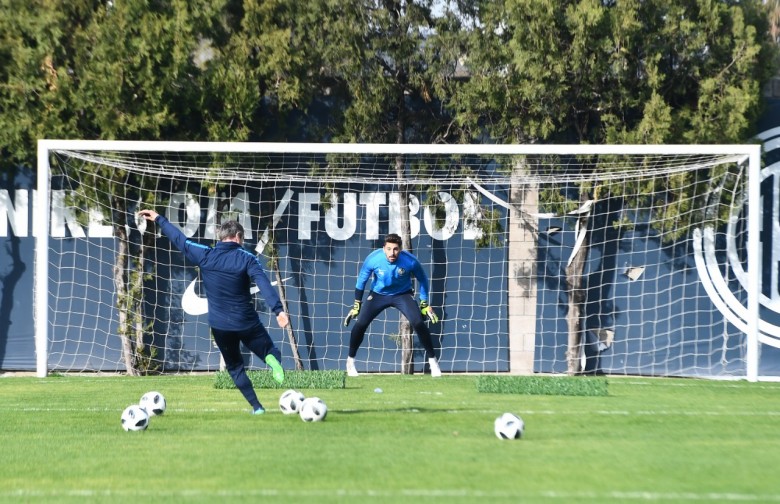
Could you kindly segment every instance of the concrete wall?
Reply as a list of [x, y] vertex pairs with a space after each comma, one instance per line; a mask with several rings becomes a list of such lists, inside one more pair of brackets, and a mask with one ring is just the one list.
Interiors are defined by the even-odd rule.
[[510, 360], [510, 374], [528, 375], [533, 374], [537, 304], [537, 225], [535, 216], [538, 206], [538, 192], [535, 186], [514, 186], [511, 191], [511, 202], [515, 208], [510, 212], [509, 227], [509, 272], [508, 295]]

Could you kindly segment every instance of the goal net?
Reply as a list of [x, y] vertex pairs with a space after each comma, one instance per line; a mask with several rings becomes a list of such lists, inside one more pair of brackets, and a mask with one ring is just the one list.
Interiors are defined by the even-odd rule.
[[[196, 242], [213, 246], [220, 221], [236, 219], [246, 228], [245, 248], [258, 255], [292, 317], [289, 330], [280, 329], [259, 295], [256, 310], [282, 352], [286, 369], [343, 369], [350, 339], [343, 319], [353, 302], [357, 274], [366, 255], [382, 246], [386, 233], [401, 234], [430, 277], [430, 302], [442, 321], [429, 325], [443, 372], [609, 374], [661, 376], [741, 377], [777, 373], [778, 361], [773, 350], [780, 335], [758, 325], [760, 275], [746, 267], [758, 246], [759, 152], [756, 146], [462, 146], [44, 141], [39, 142], [39, 174], [36, 264], [36, 330], [39, 376], [52, 371], [106, 371], [139, 374], [219, 370], [220, 360], [207, 323], [208, 302], [198, 273], [155, 227], [135, 217], [140, 208], [154, 208]], [[416, 336], [398, 311], [390, 308], [371, 324], [355, 361], [361, 372], [425, 372], [427, 360]], [[248, 367], [266, 367], [247, 352]]]

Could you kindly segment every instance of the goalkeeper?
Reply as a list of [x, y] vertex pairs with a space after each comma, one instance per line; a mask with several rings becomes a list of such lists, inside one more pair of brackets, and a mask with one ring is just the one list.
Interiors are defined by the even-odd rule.
[[[355, 301], [344, 322], [346, 327], [354, 319], [355, 323], [351, 330], [349, 348], [346, 368], [349, 376], [358, 376], [354, 359], [369, 325], [381, 312], [390, 307], [395, 307], [409, 320], [427, 354], [431, 377], [441, 377], [441, 371], [434, 350], [430, 331], [424, 320], [427, 319], [434, 323], [438, 322], [438, 317], [428, 302], [429, 280], [421, 264], [412, 253], [402, 250], [402, 238], [396, 234], [388, 234], [385, 239], [383, 248], [375, 250], [367, 256], [360, 270], [355, 289]], [[416, 278], [420, 287], [420, 303], [418, 307], [414, 299], [412, 277]], [[373, 274], [371, 290], [364, 304], [362, 300], [366, 284]]]
[[272, 286], [257, 257], [243, 249], [244, 229], [239, 222], [231, 220], [222, 223], [218, 231], [219, 242], [214, 247], [198, 244], [190, 240], [173, 224], [153, 210], [141, 210], [138, 214], [150, 222], [156, 222], [162, 232], [185, 257], [200, 268], [209, 303], [208, 318], [214, 340], [223, 356], [226, 368], [238, 389], [253, 408], [253, 414], [258, 415], [265, 412], [246, 373], [240, 346], [241, 342], [271, 368], [273, 377], [279, 383], [284, 382], [284, 371], [280, 363], [281, 353], [274, 344], [255, 310], [253, 298], [250, 292], [250, 282], [254, 281], [271, 309], [275, 313], [278, 325], [283, 328], [289, 324], [289, 318], [278, 295]]

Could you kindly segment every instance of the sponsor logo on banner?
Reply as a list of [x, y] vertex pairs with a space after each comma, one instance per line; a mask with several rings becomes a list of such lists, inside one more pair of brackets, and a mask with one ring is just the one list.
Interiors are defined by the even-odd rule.
[[[321, 192], [298, 192], [288, 188], [281, 197], [277, 197], [271, 225], [266, 226], [262, 233], [257, 232], [258, 221], [252, 210], [258, 198], [258, 192], [240, 192], [231, 197], [229, 213], [233, 213], [246, 230], [245, 240], [256, 240], [255, 253], [262, 254], [271, 238], [271, 230], [278, 227], [285, 215], [293, 235], [303, 242], [313, 239], [314, 230], [325, 232], [333, 241], [345, 241], [357, 236], [370, 241], [379, 239], [381, 231], [400, 234], [402, 197], [396, 192], [347, 192], [331, 195], [331, 205], [323, 206]], [[432, 210], [415, 195], [408, 195], [409, 222], [412, 239], [424, 231], [435, 240], [446, 241], [458, 234], [458, 239], [473, 240], [481, 238], [482, 232], [475, 217], [479, 211], [476, 196], [469, 192], [460, 205], [449, 192], [439, 192], [438, 196], [443, 205], [444, 219], [434, 219]], [[196, 236], [211, 241], [216, 238], [217, 220], [217, 199], [213, 197], [204, 198], [190, 192], [176, 192], [167, 195], [168, 206], [161, 212], [189, 238]], [[89, 209], [86, 225], [67, 205], [67, 192], [63, 190], [52, 190], [49, 233], [52, 238], [114, 239], [114, 230], [99, 209]], [[1, 189], [0, 194], [0, 237], [8, 236], [10, 230], [16, 237], [26, 237], [38, 231], [31, 224], [37, 213], [36, 190], [18, 189], [11, 191]], [[182, 297], [182, 307], [189, 315], [201, 315], [208, 312], [208, 300], [195, 291], [199, 280], [195, 279], [189, 284]], [[146, 221], [135, 216], [131, 221], [142, 235], [146, 232]], [[386, 212], [388, 229], [380, 229], [380, 214]], [[366, 226], [359, 230], [358, 221], [361, 212]], [[253, 287], [251, 293], [257, 293], [257, 287]]]
[[[734, 203], [725, 231], [727, 264], [719, 264], [716, 243], [717, 232], [711, 225], [694, 231], [693, 239], [696, 267], [705, 289], [716, 307], [730, 323], [742, 332], [747, 333], [749, 316], [745, 301], [738, 299], [728, 279], [735, 279], [743, 291], [747, 292], [748, 278], [743, 259], [744, 243], [740, 246], [739, 236], [745, 221], [746, 198]], [[761, 169], [760, 176], [762, 190], [761, 201], [756, 205], [760, 213], [762, 249], [770, 251], [770, 258], [761, 253], [761, 268], [769, 268], [769, 275], [763, 274], [760, 278], [759, 291], [760, 305], [780, 316], [780, 299], [778, 267], [780, 263], [780, 161]], [[758, 338], [760, 342], [780, 348], [780, 326], [764, 319], [760, 319]], [[780, 148], [780, 127], [767, 130], [757, 136], [763, 143], [765, 154]], [[765, 213], [768, 208], [772, 213], [768, 220]], [[771, 285], [763, 285], [768, 276]], [[764, 203], [767, 198], [771, 198], [771, 205]], [[764, 246], [768, 241], [769, 247]]]

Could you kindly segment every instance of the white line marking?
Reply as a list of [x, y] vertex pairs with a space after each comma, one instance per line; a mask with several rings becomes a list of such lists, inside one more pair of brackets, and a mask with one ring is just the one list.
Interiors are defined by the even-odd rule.
[[103, 497], [132, 497], [175, 498], [180, 497], [201, 498], [296, 497], [315, 497], [384, 498], [398, 499], [415, 497], [448, 499], [455, 498], [493, 498], [542, 499], [567, 502], [587, 500], [601, 502], [652, 501], [691, 502], [710, 501], [741, 502], [780, 502], [780, 494], [759, 494], [728, 492], [656, 492], [643, 490], [614, 492], [565, 492], [553, 490], [547, 491], [486, 491], [470, 489], [427, 489], [366, 490], [324, 489], [298, 490], [294, 489], [220, 490], [207, 490], [191, 489], [178, 492], [164, 491], [147, 492], [140, 488], [130, 490], [84, 489], [43, 491], [34, 489], [19, 489], [0, 493], [0, 497], [27, 498]]
[[[653, 410], [593, 410], [586, 413], [608, 416], [663, 416], [712, 417], [780, 417], [780, 411], [769, 410], [749, 412], [724, 410], [718, 411]], [[0, 407], [0, 412], [28, 412], [35, 413], [58, 412], [121, 412], [124, 408], [68, 408], [15, 406], [11, 405]], [[249, 409], [238, 406], [234, 408], [169, 408], [165, 411], [169, 413], [193, 413], [197, 414], [245, 412]], [[531, 410], [517, 409], [517, 413], [522, 415], [567, 416], [583, 414], [583, 410]], [[441, 411], [456, 414], [472, 414], [476, 411], [471, 409], [462, 410], [455, 408], [447, 408]], [[348, 408], [339, 410], [335, 409], [330, 410], [335, 413], [341, 412], [350, 413], [362, 411], [362, 408]], [[484, 409], [475, 412], [481, 414], [500, 414], [504, 410], [490, 409]], [[413, 406], [404, 406], [407, 413], [420, 413], [421, 410]]]

